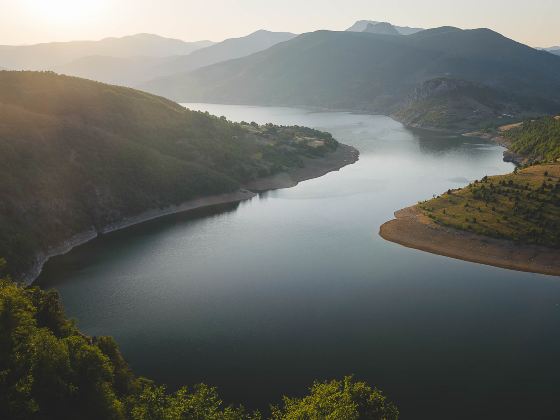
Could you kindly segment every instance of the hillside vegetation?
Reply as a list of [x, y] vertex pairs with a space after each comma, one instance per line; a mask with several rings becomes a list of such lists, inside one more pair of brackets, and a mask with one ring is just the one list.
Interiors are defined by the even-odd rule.
[[260, 126], [256, 124], [238, 124], [204, 113], [190, 111], [168, 100], [137, 91], [49, 73], [21, 72], [0, 72], [0, 220], [0, 255], [7, 257], [11, 274], [18, 274], [32, 266], [36, 254], [62, 242], [76, 234], [92, 229], [98, 229], [129, 216], [183, 202], [193, 198], [238, 190], [247, 181], [302, 165], [302, 156], [317, 157], [336, 149], [338, 144], [329, 134], [301, 127]]
[[460, 80], [445, 78], [438, 78], [424, 82], [420, 87], [416, 88], [406, 101], [393, 116], [398, 120], [410, 126], [428, 128], [433, 127], [454, 130], [467, 130], [498, 125], [517, 120], [514, 116], [519, 117], [533, 109], [531, 104], [519, 102], [519, 99], [502, 91], [490, 88], [484, 85]]
[[436, 198], [419, 204], [419, 208], [429, 217], [437, 223], [482, 235], [513, 240], [519, 243], [543, 245], [549, 247], [560, 248], [560, 164], [534, 165], [507, 175], [486, 177], [480, 181], [476, 181], [463, 189], [451, 190]]
[[[143, 420], [178, 420], [196, 419], [221, 420], [262, 419], [260, 413], [249, 413], [241, 407], [226, 406], [220, 399], [215, 388], [204, 385], [182, 388], [172, 393], [148, 380], [136, 377], [131, 371], [114, 341], [109, 337], [90, 337], [83, 335], [65, 315], [56, 291], [44, 291], [38, 288], [24, 288], [8, 280], [0, 280], [0, 418], [15, 420], [80, 419], [89, 420], [120, 419]], [[272, 408], [273, 420], [317, 419], [367, 419], [392, 420], [398, 418], [398, 409], [379, 391], [349, 377], [341, 381], [315, 383], [305, 398], [285, 398], [282, 405]]]
[[554, 162], [560, 160], [560, 117], [546, 117], [541, 119], [527, 121], [515, 128], [508, 130], [503, 133], [504, 137], [508, 140], [508, 147], [516, 153], [525, 157], [530, 161], [535, 161]]

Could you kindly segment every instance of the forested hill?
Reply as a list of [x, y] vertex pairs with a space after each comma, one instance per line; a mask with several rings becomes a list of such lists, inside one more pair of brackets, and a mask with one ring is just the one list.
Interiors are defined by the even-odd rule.
[[560, 117], [545, 117], [539, 119], [526, 121], [518, 127], [508, 130], [503, 134], [509, 143], [508, 148], [530, 161], [555, 162], [560, 160]]
[[329, 134], [298, 127], [263, 126], [233, 123], [206, 113], [190, 111], [168, 100], [138, 91], [49, 73], [2, 71], [0, 78], [0, 255], [7, 259], [11, 274], [18, 274], [32, 266], [36, 254], [62, 242], [78, 233], [102, 227], [149, 209], [158, 209], [197, 197], [236, 190], [247, 181], [302, 164], [301, 155], [322, 155], [338, 146]]

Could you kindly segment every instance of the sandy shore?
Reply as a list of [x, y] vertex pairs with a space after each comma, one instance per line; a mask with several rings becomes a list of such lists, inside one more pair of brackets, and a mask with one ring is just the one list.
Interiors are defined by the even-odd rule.
[[256, 180], [244, 186], [239, 190], [235, 192], [203, 197], [191, 200], [176, 206], [172, 206], [162, 209], [152, 209], [135, 216], [126, 218], [98, 229], [93, 228], [75, 235], [62, 243], [36, 256], [34, 265], [21, 278], [24, 284], [30, 285], [38, 278], [46, 262], [51, 258], [68, 253], [74, 248], [95, 239], [101, 234], [105, 234], [169, 215], [216, 205], [239, 202], [253, 198], [260, 192], [269, 190], [293, 187], [300, 182], [325, 175], [327, 173], [338, 170], [345, 166], [357, 162], [360, 153], [353, 147], [340, 144], [336, 151], [322, 158], [311, 159], [304, 158], [305, 167], [292, 170]]
[[380, 236], [389, 241], [411, 248], [462, 260], [514, 270], [560, 276], [560, 250], [530, 245], [517, 245], [510, 241], [485, 237], [471, 233], [439, 225], [433, 222], [416, 208], [412, 206], [395, 212], [395, 219], [383, 224], [380, 229]]

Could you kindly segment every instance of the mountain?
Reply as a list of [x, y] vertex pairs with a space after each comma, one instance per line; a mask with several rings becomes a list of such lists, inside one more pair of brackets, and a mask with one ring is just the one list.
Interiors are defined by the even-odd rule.
[[133, 87], [153, 79], [199, 68], [208, 65], [235, 58], [246, 56], [266, 49], [276, 44], [291, 39], [297, 35], [289, 33], [272, 32], [261, 30], [244, 37], [228, 39], [224, 41], [205, 48], [201, 48], [189, 54], [173, 55], [164, 57], [144, 56], [125, 57], [115, 56], [97, 55], [81, 57], [66, 64], [51, 68], [58, 73], [85, 78], [102, 82]]
[[162, 66], [176, 59], [176, 57], [120, 57], [102, 56], [94, 55], [79, 58], [64, 65], [57, 66], [52, 69], [56, 73], [84, 78], [110, 84], [114, 84], [131, 87], [142, 83], [162, 75]]
[[295, 168], [307, 167], [309, 162], [325, 163], [322, 157], [338, 148], [338, 143], [328, 134], [301, 127], [279, 127], [271, 125], [239, 124], [201, 112], [190, 111], [173, 102], [139, 91], [46, 72], [12, 72], [2, 71], [0, 77], [0, 254], [7, 259], [12, 275], [27, 273], [43, 260], [43, 256], [84, 236], [91, 238], [123, 222], [150, 212], [157, 214], [164, 209], [193, 199], [221, 193], [238, 192], [241, 186], [262, 177]]
[[142, 86], [148, 91], [182, 101], [195, 101], [271, 105], [298, 105], [377, 112], [388, 114], [398, 110], [416, 88], [426, 81], [442, 77], [472, 82], [516, 97], [515, 102], [530, 110], [552, 113], [560, 110], [560, 57], [525, 46], [488, 29], [463, 30], [450, 27], [441, 27], [406, 36], [391, 36], [367, 33], [319, 31], [305, 34], [248, 57], [221, 63], [191, 72], [157, 80]]
[[372, 33], [376, 34], [395, 35], [402, 35], [394, 26], [389, 23], [385, 22], [381, 22], [379, 23], [368, 23], [366, 27], [362, 32]]
[[394, 27], [399, 34], [404, 35], [409, 35], [425, 30], [422, 28], [417, 28], [396, 26], [386, 22], [380, 22], [368, 20], [360, 20], [345, 31], [356, 32], [367, 32], [368, 25], [375, 26], [382, 23], [390, 25]]
[[0, 46], [0, 66], [13, 70], [50, 70], [57, 66], [64, 65], [81, 58], [89, 56], [104, 56], [124, 58], [129, 57], [162, 57], [188, 54], [198, 49], [213, 45], [211, 41], [185, 42], [180, 40], [167, 38], [149, 34], [139, 34], [120, 38], [108, 38], [98, 41], [77, 41], [48, 43], [25, 46]]
[[439, 128], [459, 130], [466, 130], [479, 128], [486, 125], [491, 126], [497, 121], [504, 123], [511, 119], [517, 119], [526, 113], [538, 114], [538, 107], [532, 111], [530, 107], [518, 102], [517, 98], [504, 92], [490, 88], [484, 85], [462, 80], [443, 78], [437, 78], [425, 82], [414, 90], [397, 112], [392, 115], [396, 119], [410, 126], [426, 128]]
[[545, 50], [551, 53], [556, 55], [560, 55], [560, 46], [555, 46], [557, 47], [546, 48]]
[[243, 37], [226, 39], [222, 42], [213, 45], [206, 48], [200, 49], [186, 56], [178, 57], [174, 60], [162, 66], [161, 72], [168, 75], [181, 72], [192, 70], [217, 63], [250, 55], [267, 49], [277, 44], [291, 39], [297, 36], [296, 34], [284, 32], [272, 32], [264, 30], [260, 30]]

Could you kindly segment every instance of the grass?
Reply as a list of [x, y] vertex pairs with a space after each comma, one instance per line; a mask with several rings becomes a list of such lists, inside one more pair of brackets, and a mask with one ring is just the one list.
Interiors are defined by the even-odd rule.
[[544, 245], [550, 247], [560, 247], [560, 164], [545, 164], [528, 167], [507, 175], [486, 177], [461, 189], [449, 191], [434, 199], [419, 203], [420, 210], [436, 223], [486, 236], [509, 239], [519, 243]]

